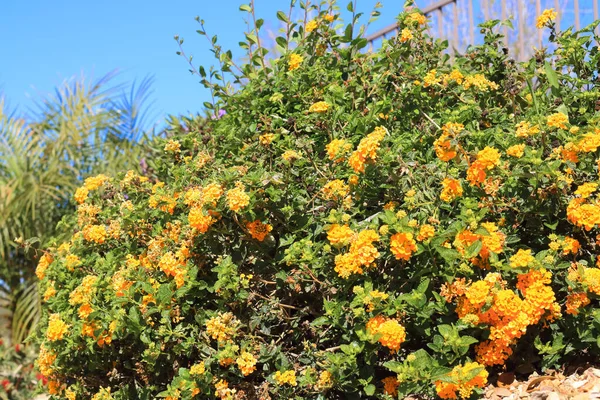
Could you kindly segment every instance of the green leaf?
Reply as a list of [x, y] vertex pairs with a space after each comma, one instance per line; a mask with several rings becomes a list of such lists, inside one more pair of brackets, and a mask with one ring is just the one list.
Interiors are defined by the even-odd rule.
[[544, 66], [546, 75], [551, 86], [558, 89], [559, 87], [558, 75], [557, 74], [550, 64], [551, 63], [545, 62]]
[[285, 13], [281, 11], [278, 11], [277, 14], [277, 19], [278, 19], [283, 22], [288, 23], [289, 21]]
[[252, 10], [250, 6], [251, 5], [249, 5], [244, 4], [239, 7], [240, 12], [241, 11], [252, 12]]
[[376, 388], [375, 385], [371, 384], [368, 385], [364, 387], [365, 394], [369, 396], [373, 396], [375, 392]]

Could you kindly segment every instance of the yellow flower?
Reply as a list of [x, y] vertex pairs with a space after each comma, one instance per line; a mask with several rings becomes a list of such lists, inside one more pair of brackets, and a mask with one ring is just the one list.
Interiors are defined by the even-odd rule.
[[534, 125], [532, 126], [529, 122], [525, 121], [522, 121], [516, 125], [516, 136], [519, 137], [523, 138], [531, 136], [536, 134], [540, 132], [538, 125]]
[[349, 186], [340, 179], [336, 179], [327, 183], [322, 189], [323, 197], [327, 200], [338, 200], [342, 199], [348, 195], [350, 191]]
[[414, 37], [412, 32], [410, 29], [406, 28], [405, 28], [403, 29], [402, 29], [399, 40], [403, 43], [408, 41]]
[[332, 375], [329, 371], [325, 370], [319, 374], [319, 376], [318, 380], [316, 384], [316, 385], [318, 389], [323, 389], [332, 386]]
[[259, 141], [261, 145], [267, 146], [271, 144], [275, 136], [275, 135], [271, 133], [267, 133], [259, 136]]
[[55, 313], [50, 315], [49, 320], [46, 336], [49, 341], [55, 341], [63, 339], [64, 335], [67, 333], [69, 326], [61, 319], [59, 314]]
[[164, 148], [164, 151], [166, 151], [174, 153], [178, 153], [180, 152], [181, 144], [177, 141], [172, 139], [168, 141]]
[[247, 352], [242, 352], [239, 358], [237, 358], [236, 363], [238, 367], [244, 376], [249, 375], [256, 370], [256, 366], [257, 360], [251, 353]]
[[581, 185], [580, 185], [574, 193], [577, 195], [581, 196], [581, 198], [587, 198], [598, 189], [598, 184], [589, 182]]
[[52, 257], [49, 253], [45, 253], [41, 256], [35, 271], [36, 275], [40, 280], [44, 278], [46, 270], [53, 261]]
[[389, 348], [392, 353], [396, 353], [400, 348], [401, 344], [406, 340], [406, 332], [404, 327], [395, 319], [388, 319], [382, 316], [378, 316], [371, 319], [367, 324], [367, 332], [374, 336], [379, 335], [379, 342], [384, 346]]
[[84, 185], [89, 191], [95, 190], [102, 186], [105, 182], [109, 180], [109, 178], [105, 175], [101, 174], [94, 177], [90, 177], [86, 179], [85, 178]]
[[229, 312], [227, 313], [222, 313], [206, 321], [206, 333], [212, 338], [220, 342], [225, 342], [230, 341], [235, 334], [239, 323], [238, 319], [231, 313]]
[[512, 156], [510, 157], [520, 158], [522, 157], [524, 153], [525, 145], [523, 144], [519, 144], [521, 145], [514, 145], [508, 148], [507, 151], [507, 155]]
[[303, 57], [297, 54], [293, 53], [292, 55], [291, 53], [288, 63], [288, 70], [291, 71], [298, 69], [303, 61]]
[[500, 157], [500, 152], [496, 149], [492, 147], [486, 146], [483, 150], [479, 151], [477, 155], [477, 161], [479, 161], [482, 167], [487, 169], [491, 169], [499, 165]]
[[197, 376], [203, 375], [205, 372], [205, 364], [204, 362], [200, 362], [198, 363], [193, 365], [190, 369], [190, 375]]
[[301, 154], [293, 150], [287, 150], [283, 153], [282, 157], [284, 160], [291, 163], [302, 158]]
[[420, 227], [419, 233], [417, 236], [417, 240], [420, 241], [425, 241], [431, 238], [435, 235], [435, 229], [432, 225], [426, 224], [425, 224]]
[[377, 152], [381, 142], [384, 138], [387, 132], [385, 128], [380, 126], [375, 128], [374, 131], [361, 140], [356, 150], [351, 155], [348, 160], [349, 165], [353, 168], [354, 172], [359, 173], [365, 172], [365, 162], [374, 162], [377, 158]]
[[352, 148], [352, 145], [345, 140], [341, 139], [335, 139], [325, 146], [330, 160], [336, 162], [340, 162], [344, 160], [342, 156], [349, 152]]
[[85, 186], [81, 186], [83, 187], [78, 188], [75, 193], [74, 196], [75, 201], [79, 204], [82, 204], [88, 197], [89, 191]]
[[235, 188], [229, 190], [226, 195], [228, 204], [228, 206], [232, 211], [237, 212], [242, 209], [246, 207], [249, 203], [250, 197], [245, 191], [245, 186], [238, 181]]
[[278, 383], [276, 384], [282, 385], [287, 384], [291, 386], [297, 386], [296, 378], [296, 374], [294, 370], [289, 370], [282, 372], [278, 371], [274, 374], [273, 379]]
[[567, 129], [566, 123], [568, 123], [568, 116], [560, 112], [558, 112], [547, 117], [547, 124], [549, 127], [553, 127], [560, 128], [564, 130]]
[[554, 21], [557, 15], [558, 14], [554, 11], [554, 7], [549, 9], [545, 9], [541, 15], [537, 18], [536, 22], [536, 26], [539, 30], [540, 29], [546, 26], [549, 22]]
[[533, 263], [535, 259], [531, 254], [531, 249], [524, 250], [520, 248], [515, 255], [510, 258], [510, 266], [513, 268], [526, 267]]
[[415, 23], [419, 25], [425, 25], [427, 22], [427, 17], [419, 12], [415, 12], [410, 14], [406, 17], [405, 23], [410, 24]]
[[306, 24], [305, 31], [308, 33], [310, 33], [315, 30], [318, 26], [318, 24], [316, 20], [311, 20]]
[[327, 111], [330, 106], [327, 102], [323, 101], [319, 101], [311, 105], [309, 109], [309, 112], [323, 113]]
[[329, 15], [325, 15], [324, 18], [326, 21], [330, 23], [334, 21], [335, 17], [334, 15], [328, 14]]
[[344, 246], [350, 243], [355, 234], [355, 232], [347, 225], [334, 224], [328, 229], [327, 237], [330, 243], [335, 247], [339, 247]]

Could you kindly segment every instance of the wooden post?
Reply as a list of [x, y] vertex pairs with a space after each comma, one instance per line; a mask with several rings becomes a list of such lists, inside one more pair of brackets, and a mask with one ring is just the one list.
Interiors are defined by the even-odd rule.
[[459, 22], [458, 5], [456, 1], [453, 5], [453, 37], [454, 35], [453, 41], [455, 50], [458, 52], [459, 46], [459, 37], [458, 28]]
[[557, 12], [556, 23], [556, 30], [557, 32], [560, 31], [561, 10], [560, 7], [559, 0], [556, 0], [554, 1], [555, 5], [555, 11]]

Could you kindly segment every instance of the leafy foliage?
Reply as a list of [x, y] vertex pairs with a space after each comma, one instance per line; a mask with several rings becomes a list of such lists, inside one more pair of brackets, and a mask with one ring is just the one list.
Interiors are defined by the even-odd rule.
[[4, 102], [0, 103], [0, 291], [7, 304], [3, 306], [5, 322], [0, 330], [0, 337], [18, 344], [24, 341], [38, 317], [40, 304], [33, 280], [35, 267], [39, 255], [36, 249], [46, 246], [48, 238], [70, 233], [69, 226], [56, 227], [64, 214], [74, 211], [68, 200], [84, 176], [100, 171], [115, 172], [127, 168], [137, 168], [141, 152], [138, 143], [143, 140], [148, 110], [146, 105], [151, 81], [147, 78], [136, 88], [134, 83], [129, 93], [122, 94], [123, 86], [111, 84], [115, 74], [110, 74], [91, 84], [83, 79], [67, 82], [56, 90], [55, 94], [40, 101], [33, 115], [25, 119], [7, 111]]
[[[147, 163], [156, 176], [150, 179], [132, 171], [88, 178], [73, 196], [78, 212], [63, 221], [79, 226], [71, 238], [54, 242], [37, 267], [45, 311], [40, 328], [42, 351], [38, 363], [55, 397], [109, 399], [188, 399], [196, 396], [224, 398], [387, 398], [415, 394], [452, 398], [473, 396], [501, 369], [556, 367], [569, 360], [598, 356], [598, 305], [600, 268], [595, 267], [600, 207], [596, 198], [600, 139], [597, 80], [598, 53], [592, 26], [579, 31], [554, 32], [551, 11], [540, 24], [558, 46], [553, 54], [541, 50], [529, 61], [517, 64], [504, 51], [496, 20], [481, 25], [486, 42], [452, 58], [445, 54], [446, 43], [428, 37], [424, 18], [415, 8], [399, 14], [400, 33], [374, 53], [364, 51], [366, 41], [355, 33], [359, 12], [344, 26], [333, 4], [315, 8], [317, 18], [296, 23], [283, 13], [277, 15], [288, 26], [278, 42], [286, 54], [270, 62], [258, 39], [260, 22], [246, 36], [250, 63], [237, 67], [212, 39], [221, 70], [197, 71], [217, 100], [208, 106], [215, 116], [206, 120], [173, 120], [169, 138], [153, 142], [155, 154]], [[252, 6], [243, 7], [255, 20]]]

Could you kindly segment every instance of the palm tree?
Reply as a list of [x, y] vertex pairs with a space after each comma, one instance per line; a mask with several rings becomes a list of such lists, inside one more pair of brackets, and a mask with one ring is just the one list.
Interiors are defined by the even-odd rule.
[[147, 78], [128, 87], [112, 84], [116, 74], [111, 73], [92, 83], [82, 78], [67, 81], [51, 95], [37, 103], [36, 109], [30, 116], [22, 117], [7, 111], [4, 101], [0, 100], [0, 320], [0, 336], [9, 342], [20, 343], [27, 337], [39, 317], [40, 304], [34, 272], [37, 261], [37, 248], [43, 248], [50, 238], [70, 234], [56, 227], [64, 214], [72, 209], [71, 194], [86, 176], [101, 173], [111, 174], [124, 169], [139, 169], [140, 144], [146, 137], [150, 114], [148, 101], [152, 80]]

